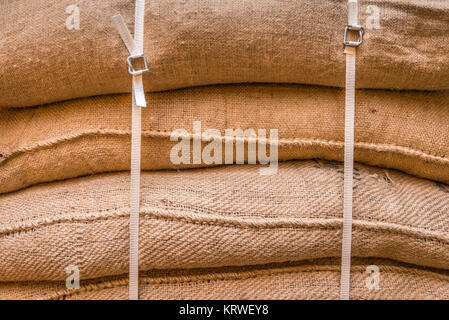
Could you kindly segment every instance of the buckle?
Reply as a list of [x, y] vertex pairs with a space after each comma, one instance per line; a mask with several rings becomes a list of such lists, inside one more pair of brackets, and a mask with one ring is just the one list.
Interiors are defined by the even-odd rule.
[[[128, 70], [131, 75], [140, 75], [144, 73], [149, 71], [148, 67], [148, 63], [145, 55], [143, 53], [141, 54], [135, 55], [131, 55], [127, 58]], [[135, 70], [133, 63], [138, 59], [142, 59], [143, 61], [143, 67], [144, 68]]]
[[[349, 24], [345, 26], [344, 33], [344, 37], [343, 42], [344, 46], [355, 47], [357, 47], [362, 44], [364, 31], [363, 27], [359, 25], [349, 25]], [[357, 41], [347, 41], [348, 31], [358, 31], [358, 37]]]

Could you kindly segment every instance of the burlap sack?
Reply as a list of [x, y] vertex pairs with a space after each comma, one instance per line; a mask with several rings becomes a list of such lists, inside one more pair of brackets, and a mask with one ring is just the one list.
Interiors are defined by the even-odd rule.
[[[139, 248], [140, 270], [240, 266], [341, 256], [343, 168], [338, 162], [310, 161], [280, 162], [278, 174], [261, 177], [258, 165], [226, 166], [215, 168], [143, 173], [141, 181], [141, 214]], [[79, 267], [82, 279], [124, 274], [128, 271], [129, 235], [129, 172], [94, 176], [32, 187], [25, 190], [0, 196], [0, 281], [61, 280], [67, 277], [66, 268], [71, 265]], [[357, 164], [355, 168], [353, 237], [352, 242], [353, 257], [371, 257], [386, 258], [424, 266], [447, 269], [449, 265], [449, 190], [447, 186], [401, 173]]]
[[[255, 266], [193, 270], [153, 271], [140, 274], [139, 299], [145, 299], [301, 299], [338, 299], [340, 287], [340, 259], [325, 259], [298, 263], [290, 263]], [[351, 278], [351, 299], [449, 299], [449, 272], [417, 267], [380, 259], [352, 259]], [[67, 289], [64, 282], [30, 282], [0, 283], [0, 299], [109, 299], [128, 299], [128, 282], [127, 275], [117, 277], [89, 280], [80, 280], [80, 289]], [[367, 272], [368, 265], [379, 267], [378, 290], [374, 285]]]
[[[270, 129], [277, 129], [279, 137], [279, 160], [320, 158], [330, 160], [343, 160], [344, 132], [344, 90], [307, 86], [281, 85], [254, 85], [248, 86], [233, 85], [194, 88], [169, 92], [148, 94], [149, 107], [143, 109], [142, 170], [179, 168], [206, 165], [203, 160], [200, 164], [174, 164], [170, 158], [171, 149], [179, 142], [169, 140], [173, 130], [182, 128], [192, 135], [194, 121], [201, 121], [202, 131], [212, 128], [220, 131], [223, 137], [226, 129], [266, 129], [268, 138]], [[114, 95], [59, 103], [40, 108], [5, 110], [0, 115], [0, 192], [8, 192], [39, 183], [110, 171], [129, 170], [130, 156], [131, 97], [127, 95]], [[357, 95], [355, 138], [355, 160], [363, 163], [400, 170], [418, 176], [449, 183], [449, 92], [401, 92], [358, 90]], [[204, 142], [203, 147], [210, 143]]]
[[[206, 1], [153, 0], [146, 3], [144, 52], [148, 57], [150, 72], [144, 76], [146, 90], [155, 91], [210, 84], [254, 82], [297, 83], [344, 87], [345, 61], [342, 44], [344, 27], [347, 23], [347, 0], [310, 1], [306, 0], [252, 0], [243, 2], [236, 0]], [[79, 11], [79, 31], [73, 16], [73, 1], [27, 0], [3, 0], [0, 5], [1, 58], [0, 63], [0, 107], [37, 105], [43, 103], [102, 94], [130, 92], [131, 81], [125, 60], [129, 54], [118, 33], [113, 27], [110, 16], [120, 13], [132, 31], [134, 20], [134, 0], [80, 0], [75, 3]], [[366, 28], [363, 45], [357, 51], [357, 86], [361, 88], [432, 89], [449, 89], [449, 3], [445, 0], [366, 0], [359, 3], [360, 24]]]

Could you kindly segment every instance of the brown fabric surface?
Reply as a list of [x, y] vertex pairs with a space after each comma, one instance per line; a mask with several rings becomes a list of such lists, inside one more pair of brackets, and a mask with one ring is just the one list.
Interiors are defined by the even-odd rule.
[[[276, 265], [198, 270], [151, 271], [140, 274], [139, 299], [297, 299], [339, 299], [340, 281], [340, 266], [339, 259], [325, 259], [298, 263], [289, 263]], [[392, 261], [375, 259], [353, 259], [351, 271], [351, 299], [449, 299], [449, 273], [442, 271], [401, 264]], [[127, 275], [116, 277], [86, 281], [81, 280], [80, 289], [66, 289], [65, 284], [60, 282], [30, 282], [0, 283], [0, 299], [85, 299], [89, 300], [100, 299], [128, 299], [128, 282]], [[366, 285], [366, 268], [371, 265], [379, 266], [379, 290], [368, 289]]]
[[[279, 133], [279, 160], [304, 159], [318, 158], [343, 161], [344, 131], [344, 90], [309, 86], [281, 85], [230, 85], [194, 88], [146, 95], [150, 106], [142, 110], [142, 170], [174, 169], [196, 166], [205, 166], [204, 161], [200, 165], [188, 164], [174, 165], [170, 159], [170, 150], [177, 142], [169, 141], [170, 134], [173, 130], [182, 128], [192, 134], [194, 121], [201, 121], [203, 131], [210, 128], [218, 129], [223, 136], [226, 129], [277, 129]], [[131, 97], [127, 95], [112, 95], [58, 103], [39, 108], [5, 110], [0, 115], [0, 193], [9, 192], [38, 183], [112, 171], [129, 170], [130, 156]], [[358, 90], [357, 95], [355, 138], [355, 160], [366, 164], [397, 169], [418, 176], [449, 183], [449, 92], [398, 92], [371, 90]]]
[[[202, 268], [270, 263], [341, 256], [343, 168], [338, 162], [310, 161], [280, 162], [278, 174], [270, 176], [260, 176], [257, 165], [238, 165], [204, 169], [142, 173], [141, 186], [141, 211], [139, 250], [140, 270], [186, 268]], [[61, 280], [66, 278], [66, 266], [77, 265], [83, 279], [124, 274], [128, 271], [129, 237], [129, 172], [94, 176], [38, 186], [0, 196], [0, 281]], [[447, 186], [394, 171], [355, 164], [354, 215], [352, 243], [353, 257], [375, 257], [392, 259], [418, 265], [446, 269], [449, 265], [449, 190]]]
[[[154, 91], [212, 84], [254, 82], [297, 83], [344, 87], [345, 60], [342, 45], [343, 31], [347, 21], [346, 0], [311, 1], [307, 0], [252, 0], [243, 2], [236, 0], [204, 1], [155, 0], [146, 4], [144, 53], [148, 56], [150, 72], [144, 76], [146, 90]], [[45, 0], [3, 0], [0, 4], [0, 53], [0, 107], [27, 106], [93, 95], [130, 92], [131, 80], [125, 60], [129, 55], [118, 33], [113, 27], [110, 16], [120, 13], [132, 31], [134, 21], [134, 0], [80, 0], [76, 2], [80, 12], [80, 30], [67, 30], [65, 24], [69, 15], [65, 13], [66, 6], [75, 4], [70, 0], [53, 1]], [[411, 89], [424, 90], [449, 89], [448, 41], [449, 37], [449, 3], [445, 0], [366, 0], [360, 1], [360, 24], [366, 25], [368, 5], [377, 5], [380, 11], [380, 29], [366, 30], [363, 44], [357, 51], [357, 86], [361, 88]]]

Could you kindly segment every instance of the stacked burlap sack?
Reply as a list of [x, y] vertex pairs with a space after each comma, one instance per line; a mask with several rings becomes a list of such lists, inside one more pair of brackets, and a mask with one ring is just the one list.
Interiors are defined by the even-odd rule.
[[[307, 1], [148, 1], [145, 13], [145, 53], [149, 62], [149, 72], [143, 76], [148, 106], [142, 110], [142, 158], [139, 257], [140, 299], [334, 299], [339, 298], [343, 200], [344, 95], [345, 61], [341, 39], [347, 19], [346, 0]], [[68, 1], [2, 1], [1, 5], [0, 86], [0, 299], [128, 299], [129, 246], [129, 180], [131, 137], [131, 80], [125, 63], [128, 53], [109, 17], [120, 12], [131, 30], [133, 26], [134, 0], [79, 1], [80, 30], [66, 28]], [[351, 283], [351, 299], [449, 299], [449, 3], [445, 1], [390, 0], [386, 1], [359, 1], [361, 25], [369, 15], [368, 4], [380, 9], [380, 29], [366, 30], [363, 46], [357, 49], [354, 194]], [[279, 140], [273, 144], [268, 133], [268, 154], [277, 147], [279, 164], [275, 175], [260, 175], [261, 164], [173, 163], [170, 152], [179, 141], [170, 138], [174, 130], [183, 129], [186, 141], [202, 138], [201, 151], [210, 143], [192, 129], [199, 120], [202, 132], [215, 128], [224, 147], [226, 129], [278, 129]], [[80, 288], [67, 288], [68, 266], [76, 266], [80, 272]], [[372, 265], [378, 268], [380, 281], [376, 288], [368, 284]], [[246, 151], [250, 137], [243, 137]]]

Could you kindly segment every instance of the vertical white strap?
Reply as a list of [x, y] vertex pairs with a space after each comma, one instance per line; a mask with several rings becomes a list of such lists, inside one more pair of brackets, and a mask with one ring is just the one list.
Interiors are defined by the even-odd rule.
[[[143, 46], [144, 24], [144, 18], [145, 0], [136, 0], [135, 15], [135, 20], [134, 39], [137, 51], [135, 54], [143, 54]], [[137, 75], [133, 77], [133, 90], [135, 97], [135, 102], [137, 106], [146, 107], [146, 103], [145, 98], [143, 87], [143, 75]]]
[[[129, 281], [129, 300], [138, 300], [138, 280], [139, 266], [138, 262], [139, 244], [139, 226], [140, 204], [140, 185], [141, 139], [141, 106], [146, 106], [142, 80], [142, 75], [133, 76], [132, 130], [131, 161], [131, 195], [130, 200], [131, 204], [130, 219], [130, 258]], [[143, 53], [143, 38], [144, 12], [145, 0], [137, 0], [135, 10], [135, 22], [134, 39], [136, 46], [137, 54]]]
[[358, 25], [358, 5], [357, 0], [348, 0], [348, 24], [351, 25]]
[[[346, 82], [345, 89], [346, 93], [345, 100], [345, 137], [344, 160], [344, 202], [342, 238], [341, 282], [340, 300], [349, 300], [350, 284], [351, 253], [352, 237], [352, 222], [353, 200], [353, 175], [354, 153], [354, 127], [355, 105], [355, 99], [356, 47], [345, 47], [346, 61]], [[348, 0], [348, 25], [357, 25], [357, 0]]]
[[[138, 300], [138, 295], [139, 263], [138, 259], [139, 253], [139, 225], [140, 203], [140, 181], [141, 159], [141, 107], [145, 107], [146, 105], [143, 83], [141, 74], [132, 76], [132, 119], [131, 152], [131, 174], [130, 197], [130, 230], [129, 285], [129, 300]], [[135, 15], [135, 21], [134, 40], [132, 37], [121, 15], [116, 15], [111, 18], [115, 26], [122, 38], [127, 48], [131, 55], [143, 55], [144, 10], [145, 4], [145, 0], [136, 0]]]
[[129, 280], [129, 300], [138, 300], [138, 278], [139, 266], [138, 262], [139, 226], [140, 200], [140, 194], [141, 144], [141, 107], [135, 105], [134, 94], [133, 92], [132, 114], [131, 159], [131, 175], [130, 198], [130, 235]]
[[143, 46], [144, 24], [144, 16], [145, 4], [145, 0], [136, 0], [135, 13], [134, 39], [136, 46], [137, 50], [137, 54], [143, 53]]

